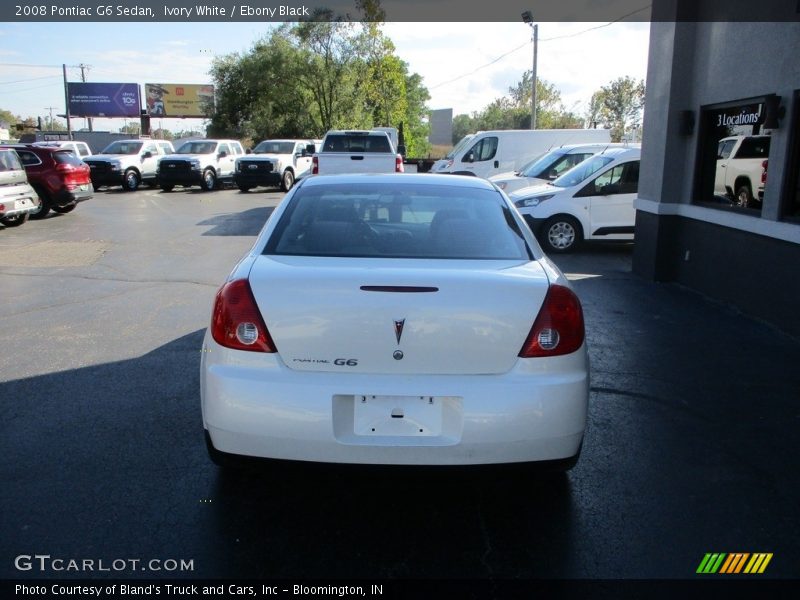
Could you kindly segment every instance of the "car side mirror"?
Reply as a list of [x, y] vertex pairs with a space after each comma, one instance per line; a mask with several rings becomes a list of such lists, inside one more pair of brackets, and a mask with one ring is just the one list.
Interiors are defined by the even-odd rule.
[[143, 153], [142, 158], [145, 159], [150, 158], [153, 156], [151, 151], [147, 151]]
[[223, 158], [227, 156], [228, 154], [227, 152], [223, 151], [222, 151], [218, 153], [218, 158]]
[[252, 154], [252, 149], [248, 148], [246, 151], [246, 154]]
[[471, 151], [466, 154], [464, 158], [464, 162], [468, 162], [470, 163], [474, 162], [474, 153]]

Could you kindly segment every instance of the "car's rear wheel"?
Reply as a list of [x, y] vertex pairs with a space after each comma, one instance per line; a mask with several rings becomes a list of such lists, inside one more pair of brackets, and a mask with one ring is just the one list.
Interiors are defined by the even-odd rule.
[[161, 184], [160, 187], [163, 192], [170, 192], [174, 189], [174, 185], [168, 184]]
[[138, 173], [133, 169], [129, 169], [124, 173], [123, 185], [123, 189], [127, 191], [136, 191], [141, 183], [141, 180]]
[[566, 253], [571, 252], [578, 246], [582, 239], [581, 227], [577, 220], [570, 216], [566, 215], [557, 215], [547, 220], [541, 230], [541, 239], [546, 252], [557, 253]]
[[29, 213], [32, 220], [36, 220], [43, 219], [49, 213], [52, 203], [48, 194], [41, 188], [35, 186], [34, 188], [40, 200], [40, 206], [38, 210]]
[[51, 207], [53, 211], [61, 214], [65, 214], [71, 212], [76, 208], [77, 204], [75, 201], [71, 203], [64, 206], [53, 206]]
[[292, 188], [295, 180], [294, 175], [292, 171], [287, 169], [283, 174], [281, 183], [281, 187], [282, 191], [287, 192]]
[[736, 195], [734, 201], [736, 206], [744, 207], [748, 207], [752, 205], [753, 201], [752, 191], [749, 185], [743, 184], [745, 185], [741, 185], [737, 188]]
[[205, 191], [211, 191], [215, 189], [217, 182], [216, 174], [212, 169], [208, 168], [203, 173], [201, 184], [201, 188]]
[[0, 218], [0, 222], [7, 227], [15, 227], [19, 226], [23, 224], [27, 221], [29, 217], [29, 213], [24, 213]]

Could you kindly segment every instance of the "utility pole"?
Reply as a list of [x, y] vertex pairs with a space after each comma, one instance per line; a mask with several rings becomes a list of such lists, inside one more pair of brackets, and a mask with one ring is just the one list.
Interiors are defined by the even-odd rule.
[[58, 107], [54, 107], [50, 106], [51, 107], [44, 107], [45, 110], [49, 110], [49, 114], [50, 114], [48, 127], [51, 131], [53, 128], [53, 111]]
[[[85, 71], [90, 69], [92, 65], [86, 65], [82, 63], [78, 65], [81, 71], [81, 81], [85, 83], [86, 81]], [[87, 117], [88, 128], [90, 132], [93, 131], [93, 125], [91, 117]]]
[[537, 62], [538, 40], [538, 24], [533, 24], [533, 16], [531, 11], [524, 11], [521, 15], [523, 22], [531, 26], [532, 30], [533, 52], [532, 75], [532, 88], [531, 111], [531, 130], [536, 129], [536, 99], [537, 95], [536, 91], [537, 75]]
[[62, 64], [62, 70], [64, 87], [65, 99], [65, 116], [67, 124], [67, 129], [68, 139], [72, 141], [72, 135], [70, 115], [69, 96], [67, 78], [66, 68], [66, 64]]

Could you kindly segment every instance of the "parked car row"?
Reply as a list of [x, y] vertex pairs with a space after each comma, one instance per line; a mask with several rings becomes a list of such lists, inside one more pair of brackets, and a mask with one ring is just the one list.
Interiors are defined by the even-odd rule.
[[[94, 191], [90, 176], [90, 168], [71, 150], [55, 145], [23, 144], [8, 144], [0, 147], [3, 158], [3, 174], [8, 183], [3, 185], [2, 206], [0, 210], [0, 222], [7, 226], [19, 226], [29, 218], [38, 219], [44, 218], [51, 210], [58, 213], [68, 213], [75, 209], [78, 203], [92, 198]], [[29, 185], [36, 199], [31, 204], [28, 191], [21, 188], [23, 173], [25, 180]], [[22, 192], [22, 196], [17, 197], [12, 189]]]

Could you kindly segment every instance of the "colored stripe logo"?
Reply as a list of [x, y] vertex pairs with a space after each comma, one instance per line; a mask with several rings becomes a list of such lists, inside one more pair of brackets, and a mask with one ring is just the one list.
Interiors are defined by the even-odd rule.
[[773, 553], [706, 553], [696, 571], [699, 574], [761, 574], [765, 572], [767, 566], [773, 557]]

